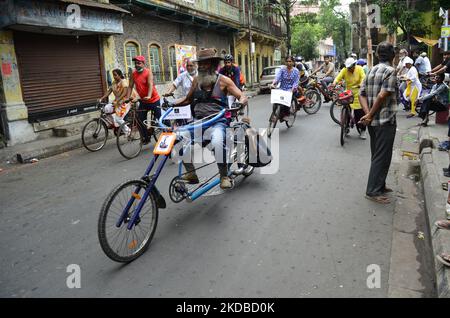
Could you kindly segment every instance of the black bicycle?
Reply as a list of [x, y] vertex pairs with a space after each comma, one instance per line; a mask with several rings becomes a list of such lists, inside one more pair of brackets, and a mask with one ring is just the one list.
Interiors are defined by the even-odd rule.
[[145, 128], [150, 139], [152, 136], [156, 143], [161, 133], [161, 129], [157, 126], [154, 111], [150, 111], [151, 115], [150, 120], [143, 122], [139, 119], [138, 112], [147, 110], [138, 110], [139, 101], [133, 101], [129, 112], [125, 118], [125, 122], [121, 124], [118, 130], [116, 141], [118, 149], [121, 155], [127, 159], [133, 159], [139, 155], [146, 140], [144, 140], [144, 130]]

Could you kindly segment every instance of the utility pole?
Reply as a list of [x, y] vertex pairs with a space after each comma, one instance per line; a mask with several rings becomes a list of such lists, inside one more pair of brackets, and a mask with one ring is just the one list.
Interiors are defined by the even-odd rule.
[[287, 45], [288, 55], [289, 57], [292, 53], [291, 52], [291, 35], [290, 16], [290, 3], [289, 1], [285, 1], [284, 4], [285, 8], [286, 20], [287, 40]]
[[374, 67], [373, 66], [373, 58], [372, 41], [370, 28], [370, 24], [367, 20], [369, 16], [367, 1], [364, 1], [362, 4], [364, 5], [364, 9], [366, 21], [366, 29], [365, 27], [367, 42], [367, 66], [370, 68]]
[[248, 21], [249, 41], [249, 59], [250, 79], [250, 87], [253, 87], [253, 59], [252, 40], [253, 42], [252, 35], [252, 0], [248, 0], [248, 11], [247, 9], [248, 15]]

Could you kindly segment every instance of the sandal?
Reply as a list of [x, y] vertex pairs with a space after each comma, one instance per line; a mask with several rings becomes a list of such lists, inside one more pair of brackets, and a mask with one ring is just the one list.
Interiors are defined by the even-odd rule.
[[365, 195], [366, 199], [370, 200], [377, 203], [383, 204], [387, 204], [391, 203], [390, 199], [388, 197], [380, 195], [381, 196], [373, 196]]
[[384, 193], [388, 193], [393, 192], [393, 189], [387, 187], [386, 186], [383, 190]]
[[435, 222], [436, 227], [440, 228], [438, 229], [443, 229], [450, 230], [450, 221], [448, 220], [440, 220]]
[[442, 183], [441, 185], [443, 190], [446, 191], [448, 191], [448, 183], [446, 182], [447, 183]]
[[449, 254], [441, 253], [440, 255], [436, 255], [437, 260], [438, 260], [443, 264], [449, 267], [450, 267], [450, 256]]

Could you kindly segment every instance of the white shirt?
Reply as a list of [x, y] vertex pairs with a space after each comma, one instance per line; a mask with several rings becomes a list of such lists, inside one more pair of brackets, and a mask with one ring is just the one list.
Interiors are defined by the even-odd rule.
[[193, 77], [186, 71], [185, 71], [178, 76], [173, 83], [173, 84], [177, 89], [180, 88], [180, 92], [182, 96], [183, 97], [187, 96], [189, 92], [192, 85]]
[[428, 72], [426, 73], [431, 72], [431, 64], [429, 59], [427, 56], [423, 58], [424, 60], [424, 65], [425, 71]]
[[419, 79], [418, 72], [414, 66], [412, 66], [409, 70], [406, 76], [407, 79], [412, 81], [411, 86], [412, 90], [416, 86], [419, 92], [419, 96], [422, 89], [422, 85]]

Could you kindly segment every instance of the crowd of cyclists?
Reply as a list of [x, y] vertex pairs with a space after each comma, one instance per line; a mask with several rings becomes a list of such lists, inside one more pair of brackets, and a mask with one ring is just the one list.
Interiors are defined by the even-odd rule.
[[[206, 117], [231, 104], [235, 101], [246, 105], [248, 101], [243, 91], [245, 80], [239, 66], [235, 64], [232, 55], [218, 56], [215, 49], [201, 49], [196, 60], [186, 60], [186, 71], [180, 74], [170, 86], [163, 96], [168, 96], [178, 89], [182, 97], [169, 105], [177, 107], [189, 105], [194, 119], [199, 119]], [[444, 81], [444, 73], [450, 66], [450, 54], [445, 53], [443, 63], [432, 69], [426, 53], [413, 52], [414, 62], [406, 50], [402, 49], [399, 53], [399, 59], [396, 67], [400, 100], [404, 105], [404, 109], [410, 111], [409, 117], [417, 116], [417, 107], [421, 105], [419, 115], [424, 126], [428, 123], [429, 112], [444, 110], [448, 102], [448, 88]], [[351, 107], [362, 140], [366, 139], [366, 127], [360, 120], [365, 114], [359, 102], [359, 90], [364, 79], [369, 70], [365, 59], [357, 59], [357, 55], [353, 53], [345, 60], [344, 67], [336, 74], [336, 68], [331, 56], [326, 56], [322, 65], [312, 72], [301, 57], [286, 56], [284, 65], [278, 71], [271, 87], [292, 92], [295, 99], [300, 98], [311, 77], [321, 72], [322, 76], [320, 82], [324, 90], [329, 92], [335, 85], [345, 83], [345, 89], [351, 91], [354, 97]], [[111, 115], [112, 121], [116, 127], [122, 124], [132, 102], [139, 100], [139, 120], [145, 122], [148, 111], [153, 111], [157, 120], [161, 115], [161, 99], [156, 89], [151, 69], [146, 66], [145, 56], [137, 56], [133, 58], [135, 66], [128, 83], [120, 69], [113, 70], [114, 82], [106, 94], [100, 98], [100, 102], [113, 93], [116, 99], [105, 108]], [[225, 140], [228, 122], [225, 118], [216, 123], [203, 137], [209, 139], [213, 147], [221, 178], [221, 188], [226, 189], [232, 187], [227, 173], [226, 155], [228, 151]], [[185, 167], [189, 173], [185, 177], [189, 183], [199, 183], [192, 163], [184, 162]], [[287, 121], [290, 114], [286, 106], [280, 118]], [[144, 144], [151, 142], [147, 130], [143, 129]], [[429, 87], [429, 78], [435, 76], [433, 87]], [[330, 101], [329, 95], [325, 95], [325, 103]]]

